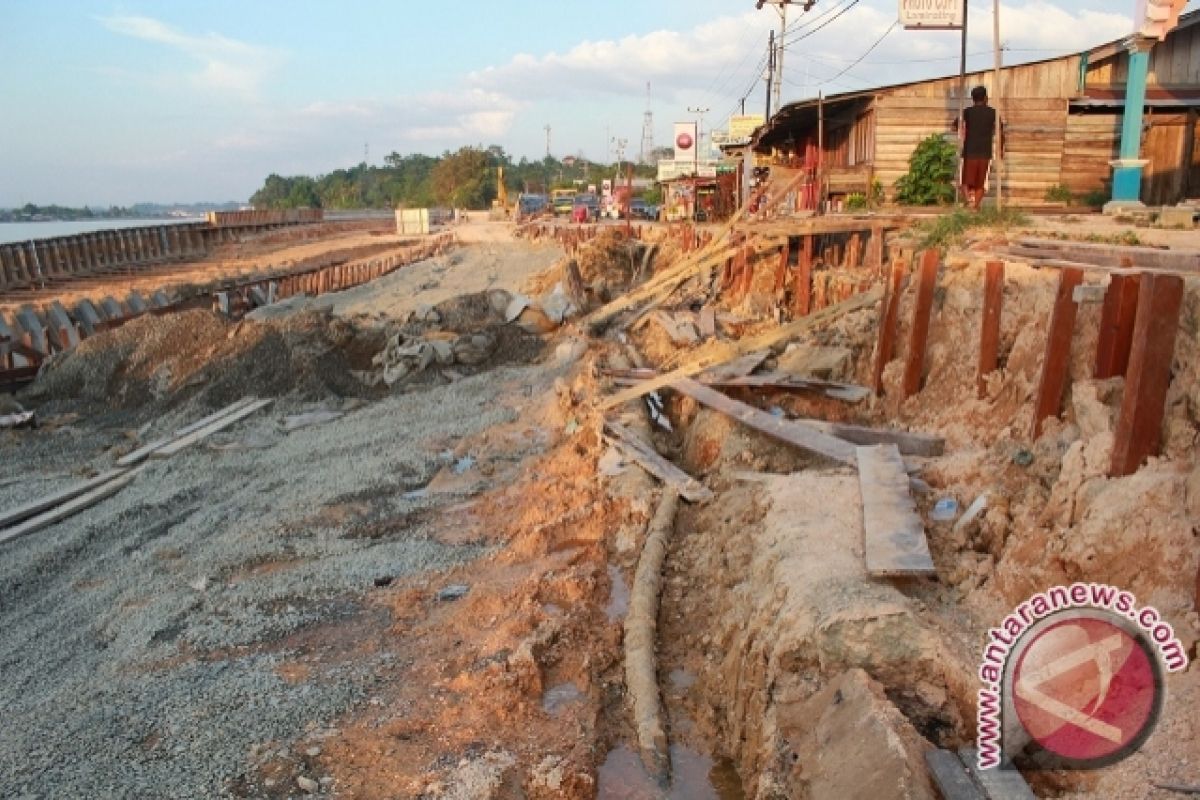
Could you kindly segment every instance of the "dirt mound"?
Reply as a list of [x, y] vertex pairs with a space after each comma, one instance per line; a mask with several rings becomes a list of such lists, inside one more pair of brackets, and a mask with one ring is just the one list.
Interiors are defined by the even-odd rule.
[[175, 406], [194, 398], [211, 407], [227, 404], [249, 394], [275, 398], [290, 394], [311, 401], [330, 395], [357, 396], [370, 391], [352, 372], [371, 368], [370, 359], [384, 344], [384, 332], [311, 313], [269, 322], [232, 324], [211, 312], [196, 310], [163, 316], [145, 315], [115, 330], [83, 341], [80, 346], [51, 360], [36, 382], [21, 395], [33, 404], [55, 407], [78, 405], [124, 410]]
[[642, 265], [643, 248], [639, 241], [628, 239], [621, 229], [602, 229], [593, 241], [580, 251], [577, 261], [583, 283], [590, 287], [600, 301], [607, 302], [625, 290], [632, 284]]

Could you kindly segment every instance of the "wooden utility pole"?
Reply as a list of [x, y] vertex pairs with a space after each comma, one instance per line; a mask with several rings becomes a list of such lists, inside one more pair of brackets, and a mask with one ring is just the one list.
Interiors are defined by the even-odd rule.
[[1003, 195], [1002, 184], [1005, 172], [1003, 160], [1003, 101], [1002, 78], [1002, 58], [1000, 38], [1000, 0], [993, 0], [994, 89], [995, 96], [996, 124], [993, 142], [994, 154], [993, 163], [996, 167], [995, 174], [995, 182], [996, 207], [998, 211], [1003, 208]]
[[775, 67], [775, 35], [773, 29], [769, 33], [768, 63], [767, 68], [765, 121], [769, 122], [771, 117], [772, 101], [772, 92]]

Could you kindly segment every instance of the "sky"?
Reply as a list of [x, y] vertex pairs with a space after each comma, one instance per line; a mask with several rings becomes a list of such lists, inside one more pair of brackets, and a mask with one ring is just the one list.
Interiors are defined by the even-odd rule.
[[[620, 139], [628, 156], [639, 154], [646, 108], [653, 112], [655, 144], [669, 143], [673, 122], [700, 119], [705, 130], [723, 128], [744, 97], [747, 113], [764, 111], [763, 65], [768, 31], [781, 23], [775, 8], [755, 9], [755, 0], [534, 0], [431, 2], [387, 0], [158, 0], [20, 2], [0, 2], [0, 207], [56, 203], [67, 205], [246, 200], [270, 173], [318, 175], [366, 161], [379, 166], [389, 152], [438, 154], [467, 145], [501, 145], [513, 156], [539, 159], [550, 152], [612, 162]], [[818, 0], [806, 14], [796, 5], [789, 11], [783, 102], [957, 72], [959, 33], [894, 28], [898, 0]], [[1131, 31], [1134, 0], [1005, 0], [1000, 6], [1005, 63], [1048, 58], [1123, 37]], [[969, 68], [990, 67], [992, 0], [969, 0]]]

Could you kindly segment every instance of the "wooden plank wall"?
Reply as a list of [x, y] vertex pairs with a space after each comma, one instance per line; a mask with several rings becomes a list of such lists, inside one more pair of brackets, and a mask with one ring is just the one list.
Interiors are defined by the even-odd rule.
[[[1200, 86], [1200, 24], [1171, 32], [1164, 41], [1156, 45], [1151, 52], [1147, 84], [1152, 87], [1195, 88]], [[1127, 81], [1129, 59], [1127, 53], [1123, 51], [1110, 58], [1089, 65], [1086, 77], [1087, 86], [1091, 88], [1124, 86]]]
[[1085, 114], [1073, 113], [1067, 117], [1066, 138], [1063, 157], [1061, 184], [1077, 194], [1104, 189], [1110, 179], [1112, 170], [1109, 162], [1119, 155], [1122, 115], [1115, 113], [1093, 113]]
[[[1146, 116], [1149, 127], [1143, 138], [1142, 157], [1149, 161], [1144, 170], [1141, 197], [1147, 205], [1160, 205], [1173, 204], [1188, 195], [1189, 165], [1185, 166], [1185, 161], [1192, 155], [1188, 151], [1190, 142], [1194, 137], [1194, 114], [1187, 111], [1159, 112]], [[1192, 187], [1193, 192], [1200, 187]]]

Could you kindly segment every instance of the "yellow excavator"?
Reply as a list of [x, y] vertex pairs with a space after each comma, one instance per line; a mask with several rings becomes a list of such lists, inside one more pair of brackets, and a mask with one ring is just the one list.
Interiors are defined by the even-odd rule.
[[511, 219], [513, 215], [513, 209], [509, 204], [509, 200], [507, 191], [504, 180], [504, 167], [501, 165], [497, 167], [497, 198], [493, 200], [492, 207], [489, 214], [489, 218], [493, 220], [502, 220]]

